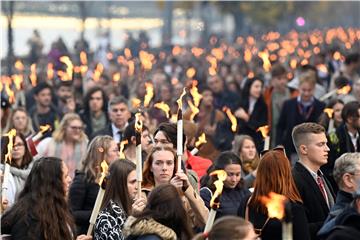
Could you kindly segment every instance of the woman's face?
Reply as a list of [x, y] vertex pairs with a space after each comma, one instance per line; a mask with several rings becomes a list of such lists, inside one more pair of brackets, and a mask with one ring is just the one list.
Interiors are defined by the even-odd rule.
[[25, 144], [19, 136], [16, 136], [15, 139], [14, 146], [13, 144], [12, 158], [16, 163], [19, 167], [20, 166], [23, 158], [25, 154]]
[[250, 89], [250, 96], [251, 96], [255, 98], [259, 98], [261, 96], [262, 86], [262, 82], [258, 80], [255, 80], [251, 86]]
[[64, 191], [66, 196], [68, 195], [69, 189], [71, 182], [72, 181], [70, 176], [69, 175], [68, 167], [66, 165], [62, 160], [62, 172], [63, 174], [62, 178]]
[[170, 142], [168, 141], [164, 132], [162, 131], [158, 131], [155, 136], [154, 138], [155, 146], [158, 147], [167, 147], [174, 148], [174, 145]]
[[113, 161], [114, 161], [120, 158], [120, 155], [118, 146], [114, 140], [111, 140], [110, 146], [105, 155], [105, 160], [109, 166]]
[[227, 177], [224, 183], [225, 187], [231, 188], [235, 188], [238, 184], [241, 178], [241, 166], [238, 164], [227, 164], [224, 169], [226, 172], [227, 173]]
[[142, 148], [145, 152], [149, 152], [149, 151], [151, 148], [151, 141], [150, 134], [148, 130], [144, 130], [143, 132], [142, 130], [141, 139], [141, 144]]
[[130, 199], [135, 199], [137, 192], [136, 175], [136, 171], [134, 170], [130, 172], [127, 178], [127, 182], [128, 192], [130, 196]]
[[83, 131], [83, 125], [81, 121], [77, 119], [73, 119], [75, 120], [70, 121], [66, 128], [65, 133], [66, 138], [70, 140], [71, 141], [79, 141], [81, 138]]
[[153, 161], [151, 165], [150, 171], [153, 173], [155, 182], [156, 185], [160, 184], [169, 183], [171, 179], [173, 176], [175, 166], [175, 162], [174, 160], [175, 158], [172, 152], [164, 150], [160, 150], [162, 151], [156, 151], [153, 155]]
[[248, 139], [245, 139], [243, 143], [242, 147], [240, 151], [240, 156], [241, 156], [243, 161], [246, 160], [251, 160], [255, 158], [256, 154], [256, 148], [254, 142]]
[[344, 105], [340, 103], [336, 103], [333, 107], [334, 114], [334, 118], [335, 122], [339, 122], [338, 123], [342, 122], [342, 120], [341, 113], [344, 106]]
[[13, 121], [14, 127], [16, 130], [21, 132], [25, 130], [27, 126], [27, 121], [28, 121], [26, 113], [22, 111], [16, 111], [13, 116]]

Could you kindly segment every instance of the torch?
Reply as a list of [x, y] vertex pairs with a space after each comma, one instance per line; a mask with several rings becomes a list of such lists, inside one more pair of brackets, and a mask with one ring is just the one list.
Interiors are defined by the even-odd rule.
[[139, 112], [135, 114], [136, 121], [135, 119], [135, 128], [136, 148], [136, 175], [137, 183], [138, 189], [137, 187], [139, 197], [141, 196], [141, 192], [142, 174], [142, 157], [141, 138], [143, 124], [141, 120], [141, 113]]
[[234, 132], [238, 131], [237, 130], [237, 120], [236, 118], [228, 107], [224, 106], [223, 109], [223, 110], [226, 114], [230, 120], [232, 125], [231, 126], [231, 130]]
[[4, 200], [4, 197], [8, 194], [5, 194], [5, 191], [7, 191], [9, 183], [8, 182], [9, 177], [10, 173], [10, 166], [12, 159], [12, 152], [13, 150], [14, 142], [16, 135], [16, 130], [14, 129], [12, 129], [4, 136], [8, 136], [9, 140], [9, 141], [7, 145], [7, 153], [5, 156], [5, 165], [3, 181], [2, 188], [2, 200]]
[[264, 149], [262, 150], [269, 150], [270, 144], [270, 136], [268, 135], [269, 131], [269, 126], [267, 125], [260, 127], [256, 130], [261, 132], [262, 136], [264, 139]]
[[119, 153], [120, 159], [126, 159], [124, 152], [125, 145], [128, 144], [128, 140], [124, 140], [120, 142]]
[[156, 103], [155, 102], [154, 107], [159, 109], [163, 111], [166, 115], [166, 118], [169, 119], [170, 117], [170, 109], [169, 105], [167, 105], [163, 100], [162, 102]]
[[195, 148], [191, 151], [191, 155], [196, 155], [198, 152], [201, 145], [207, 142], [205, 133], [202, 133], [199, 137], [195, 144]]
[[184, 88], [182, 93], [177, 101], [178, 105], [177, 120], [177, 148], [178, 164], [177, 171], [180, 172], [181, 170], [181, 164], [182, 160], [181, 158], [183, 154], [183, 125], [182, 106], [182, 98], [185, 96], [186, 92], [186, 88]]
[[144, 97], [144, 106], [145, 108], [148, 107], [154, 95], [154, 91], [153, 84], [151, 83], [145, 83], [146, 93], [146, 95]]
[[215, 185], [216, 189], [210, 201], [210, 205], [211, 209], [208, 217], [204, 231], [204, 233], [208, 233], [211, 228], [214, 222], [216, 215], [216, 211], [220, 206], [220, 197], [222, 193], [223, 189], [224, 181], [225, 181], [227, 177], [227, 173], [223, 170], [215, 170], [208, 175], [213, 176], [217, 176], [218, 180], [216, 180], [213, 184]]
[[292, 216], [291, 211], [291, 207], [290, 203], [285, 196], [273, 192], [269, 192], [269, 197], [265, 196], [260, 197], [260, 201], [266, 206], [268, 213], [268, 217], [271, 218], [276, 218], [282, 221], [282, 239], [285, 240], [291, 240], [293, 239], [292, 230], [292, 225], [291, 218]]
[[327, 131], [329, 135], [333, 130], [334, 128], [334, 123], [333, 114], [334, 110], [330, 108], [325, 108], [324, 111], [324, 113], [326, 113], [330, 120], [329, 119], [328, 131]]
[[346, 95], [347, 94], [351, 91], [351, 86], [349, 85], [347, 85], [343, 87], [338, 89], [335, 89], [322, 96], [320, 99], [320, 101], [324, 101], [329, 98], [333, 96], [333, 95], [337, 93], [338, 94], [342, 94]]
[[[101, 164], [101, 168], [102, 170], [100, 178], [98, 183], [100, 187], [97, 195], [94, 207], [92, 211], [92, 212], [89, 223], [90, 223], [87, 233], [88, 236], [90, 236], [93, 230], [94, 225], [100, 209], [100, 207], [102, 203], [105, 192], [106, 185], [106, 181], [104, 181], [105, 177], [107, 174], [108, 170], [108, 166], [105, 160], [103, 160]], [[101, 147], [99, 150], [100, 151], [104, 151]]]
[[51, 126], [48, 124], [46, 125], [38, 127], [40, 128], [40, 130], [35, 136], [31, 135], [26, 139], [27, 144], [32, 155], [33, 156], [34, 156], [38, 153], [36, 149], [36, 146], [42, 137], [43, 137], [44, 133], [50, 130], [51, 130]]

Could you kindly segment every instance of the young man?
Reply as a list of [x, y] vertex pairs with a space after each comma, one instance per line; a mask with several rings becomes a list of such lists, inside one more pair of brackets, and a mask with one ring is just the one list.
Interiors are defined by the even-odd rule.
[[313, 72], [306, 72], [300, 76], [299, 96], [285, 101], [282, 108], [277, 126], [276, 144], [279, 145], [280, 144], [284, 146], [287, 154], [291, 160], [293, 165], [296, 160], [296, 152], [294, 147], [291, 143], [291, 133], [293, 128], [297, 125], [306, 122], [317, 122], [319, 117], [323, 111], [325, 105], [314, 97], [314, 93], [316, 81], [316, 77]]
[[317, 239], [316, 235], [328, 215], [330, 209], [334, 204], [334, 194], [330, 184], [320, 170], [321, 166], [327, 163], [329, 149], [327, 145], [327, 139], [325, 134], [325, 130], [321, 125], [314, 123], [303, 123], [293, 128], [292, 135], [293, 142], [299, 157], [299, 161], [295, 165], [293, 169], [293, 178], [301, 196], [308, 220], [310, 233], [312, 239]]

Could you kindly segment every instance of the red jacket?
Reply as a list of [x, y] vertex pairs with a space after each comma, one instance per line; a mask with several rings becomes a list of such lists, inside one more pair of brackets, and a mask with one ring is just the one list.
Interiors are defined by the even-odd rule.
[[191, 169], [196, 172], [199, 178], [199, 179], [206, 174], [207, 169], [212, 165], [212, 161], [208, 159], [197, 156], [192, 155], [189, 150], [188, 152], [187, 150], [188, 158], [186, 164], [186, 168], [189, 169]]

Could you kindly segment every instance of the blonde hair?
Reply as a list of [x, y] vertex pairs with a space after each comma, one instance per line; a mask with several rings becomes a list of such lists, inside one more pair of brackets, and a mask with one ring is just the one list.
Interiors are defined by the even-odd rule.
[[[58, 128], [54, 131], [52, 135], [53, 139], [57, 142], [60, 142], [64, 140], [66, 128], [67, 127], [68, 127], [71, 121], [77, 120], [81, 122], [83, 125], [83, 123], [79, 115], [75, 113], [68, 113], [64, 115], [60, 123]], [[86, 139], [88, 139], [87, 138], [86, 134], [82, 130], [80, 139], [78, 141], [80, 142]]]
[[299, 77], [299, 86], [303, 84], [304, 83], [308, 83], [312, 85], [313, 86], [317, 85], [316, 84], [316, 76], [314, 72], [312, 71], [307, 71], [309, 72], [302, 73]]
[[22, 107], [14, 108], [12, 112], [11, 110], [10, 116], [6, 125], [4, 132], [8, 132], [11, 129], [15, 128], [13, 118], [16, 112], [22, 112], [26, 114], [27, 120], [26, 129], [25, 127], [24, 132], [22, 132], [24, 135], [26, 137], [31, 134], [35, 132], [34, 131], [32, 124], [32, 121], [27, 112], [25, 108]]

